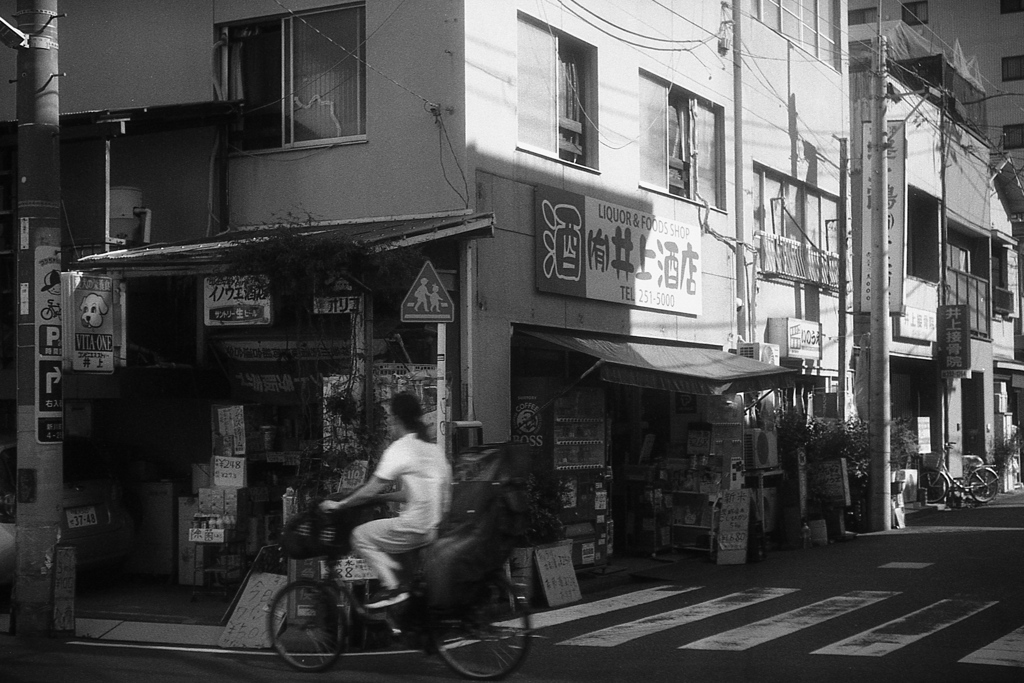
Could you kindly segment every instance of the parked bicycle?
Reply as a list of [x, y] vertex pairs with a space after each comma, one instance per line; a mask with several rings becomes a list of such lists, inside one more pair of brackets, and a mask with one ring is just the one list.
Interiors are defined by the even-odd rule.
[[998, 476], [994, 469], [986, 465], [980, 456], [963, 455], [963, 476], [954, 478], [946, 466], [945, 459], [942, 454], [929, 454], [922, 457], [922, 467], [919, 485], [926, 491], [926, 503], [931, 504], [945, 503], [949, 507], [961, 507], [965, 505], [978, 505], [987, 503], [994, 499], [998, 492]]
[[478, 680], [499, 680], [514, 672], [525, 660], [530, 644], [530, 617], [527, 603], [502, 570], [482, 579], [460, 607], [449, 609], [433, 608], [428, 603], [428, 586], [422, 570], [421, 549], [399, 557], [412, 576], [409, 600], [384, 610], [367, 610], [359, 596], [338, 573], [338, 556], [328, 556], [317, 579], [297, 579], [283, 587], [273, 599], [268, 614], [268, 629], [273, 647], [288, 664], [299, 671], [323, 671], [333, 666], [344, 650], [353, 622], [353, 614], [369, 623], [399, 631], [415, 646], [429, 654], [436, 653], [453, 671], [466, 678]]

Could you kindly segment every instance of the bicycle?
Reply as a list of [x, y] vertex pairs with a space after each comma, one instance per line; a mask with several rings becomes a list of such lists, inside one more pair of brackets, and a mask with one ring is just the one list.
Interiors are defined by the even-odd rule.
[[273, 647], [288, 664], [300, 671], [323, 671], [333, 666], [345, 649], [347, 635], [352, 625], [352, 612], [369, 623], [389, 627], [403, 634], [427, 654], [437, 653], [447, 666], [463, 677], [476, 680], [499, 680], [511, 674], [523, 664], [529, 649], [531, 634], [529, 606], [501, 569], [482, 579], [464, 605], [449, 609], [432, 608], [428, 601], [429, 588], [423, 574], [420, 549], [400, 557], [405, 568], [413, 567], [409, 599], [386, 610], [367, 610], [358, 595], [338, 573], [338, 556], [332, 554], [319, 561], [320, 569], [318, 578], [300, 578], [285, 585], [272, 599], [268, 613], [268, 629]]
[[944, 455], [935, 453], [922, 456], [922, 468], [920, 480], [920, 486], [926, 490], [925, 500], [927, 504], [936, 504], [944, 502], [950, 507], [961, 507], [968, 501], [973, 505], [980, 505], [992, 501], [998, 492], [998, 476], [994, 469], [986, 465], [980, 457], [973, 455], [963, 455], [964, 477], [953, 477], [946, 466]]

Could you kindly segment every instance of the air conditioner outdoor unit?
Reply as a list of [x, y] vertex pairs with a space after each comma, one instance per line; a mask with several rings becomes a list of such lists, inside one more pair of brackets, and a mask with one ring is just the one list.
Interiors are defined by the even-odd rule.
[[743, 453], [744, 465], [747, 470], [777, 468], [779, 463], [776, 434], [762, 429], [753, 429], [744, 431]]
[[758, 342], [738, 343], [737, 350], [738, 355], [742, 356], [770, 364], [776, 365], [780, 365], [780, 348], [778, 344]]

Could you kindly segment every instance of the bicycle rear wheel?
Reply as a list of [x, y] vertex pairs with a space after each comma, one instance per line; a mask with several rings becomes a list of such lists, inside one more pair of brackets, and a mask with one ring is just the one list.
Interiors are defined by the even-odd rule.
[[998, 478], [995, 472], [991, 469], [986, 467], [982, 467], [971, 472], [967, 479], [967, 487], [972, 498], [978, 503], [988, 503], [995, 497], [998, 492]]
[[452, 670], [466, 678], [478, 680], [499, 680], [515, 671], [525, 660], [530, 644], [530, 619], [528, 606], [525, 600], [517, 594], [511, 582], [501, 574], [484, 580], [479, 587], [479, 596], [470, 607], [453, 614], [436, 615], [432, 620], [431, 629], [434, 643], [441, 658]]
[[299, 671], [324, 671], [333, 665], [344, 649], [346, 624], [344, 611], [339, 604], [339, 594], [327, 585], [305, 578], [288, 584], [273, 598], [268, 616], [268, 631], [273, 647], [288, 664]]
[[950, 485], [950, 480], [944, 473], [939, 470], [926, 469], [922, 471], [919, 486], [925, 489], [926, 493], [926, 504], [933, 504], [942, 502], [946, 497], [949, 491]]

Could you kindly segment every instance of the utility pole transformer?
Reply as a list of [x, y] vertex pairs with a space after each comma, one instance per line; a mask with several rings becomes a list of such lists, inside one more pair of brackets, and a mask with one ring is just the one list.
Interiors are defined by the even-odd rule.
[[874, 68], [875, 98], [871, 122], [872, 179], [870, 204], [871, 239], [870, 375], [869, 441], [870, 451], [869, 502], [870, 527], [872, 531], [883, 531], [891, 528], [890, 457], [890, 424], [891, 420], [889, 355], [891, 334], [889, 279], [888, 179], [887, 82], [887, 42], [885, 36], [879, 35]]
[[17, 48], [17, 208], [18, 226], [17, 249], [18, 297], [17, 324], [17, 431], [18, 449], [15, 593], [12, 606], [12, 629], [19, 635], [51, 635], [54, 622], [54, 580], [62, 501], [63, 402], [61, 384], [62, 347], [60, 309], [61, 234], [60, 229], [60, 130], [59, 125], [57, 0], [18, 0], [16, 15], [18, 29], [28, 36], [28, 46]]

